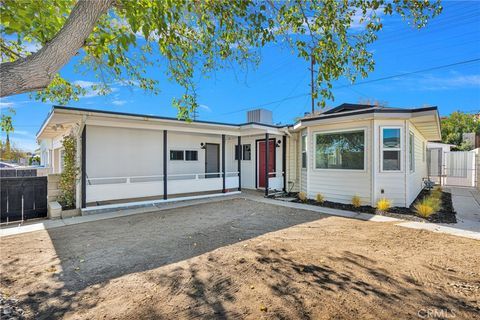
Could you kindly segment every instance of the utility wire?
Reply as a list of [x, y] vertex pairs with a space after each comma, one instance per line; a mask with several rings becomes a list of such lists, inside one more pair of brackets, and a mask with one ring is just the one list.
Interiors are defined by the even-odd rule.
[[475, 58], [477, 59], [466, 60], [454, 63], [429, 68], [410, 72], [394, 75], [392, 75], [375, 79], [359, 82], [341, 86], [337, 87], [333, 87], [333, 89], [339, 89], [348, 87], [353, 86], [365, 84], [382, 81], [411, 75], [426, 72], [432, 71], [436, 70], [450, 67], [465, 64], [472, 63], [480, 61], [480, 58]]
[[[383, 77], [364, 81], [341, 86], [333, 87], [332, 90], [338, 89], [347, 88], [354, 86], [383, 81], [406, 76], [437, 70], [447, 68], [454, 66], [472, 63], [480, 61], [480, 58], [476, 58], [474, 59], [466, 60], [444, 65], [437, 66], [419, 70], [393, 75]], [[311, 93], [305, 93], [292, 96], [288, 96], [282, 99], [269, 102], [254, 106], [244, 108], [240, 109], [234, 111], [221, 114], [219, 115], [226, 115], [233, 114], [257, 108], [263, 107], [277, 103], [281, 103], [285, 101], [292, 100], [300, 97], [309, 96]]]

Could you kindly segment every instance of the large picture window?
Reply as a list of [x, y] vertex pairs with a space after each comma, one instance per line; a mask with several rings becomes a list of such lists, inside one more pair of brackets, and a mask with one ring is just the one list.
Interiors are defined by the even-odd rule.
[[382, 128], [382, 141], [381, 145], [382, 161], [382, 171], [401, 171], [401, 128]]
[[315, 169], [338, 169], [363, 170], [365, 163], [365, 130], [357, 130], [355, 131], [328, 133], [317, 133], [315, 136]]

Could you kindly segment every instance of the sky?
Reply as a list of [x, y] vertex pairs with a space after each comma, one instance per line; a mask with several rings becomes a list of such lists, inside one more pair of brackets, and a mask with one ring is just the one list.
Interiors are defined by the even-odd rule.
[[[379, 39], [369, 47], [372, 51], [376, 62], [375, 71], [369, 74], [368, 78], [358, 80], [353, 86], [345, 79], [340, 79], [333, 84], [335, 101], [327, 101], [327, 106], [336, 106], [345, 103], [358, 103], [368, 101], [378, 101], [392, 107], [414, 108], [429, 105], [437, 106], [442, 116], [458, 110], [468, 112], [480, 112], [480, 1], [444, 1], [442, 14], [429, 22], [426, 28], [419, 30], [413, 28], [397, 16], [384, 18], [384, 28], [379, 34]], [[275, 44], [262, 49], [262, 60], [258, 67], [244, 72], [237, 67], [212, 74], [208, 79], [198, 79], [199, 120], [204, 120], [241, 123], [246, 121], [246, 111], [250, 109], [265, 108], [273, 111], [274, 123], [292, 123], [294, 119], [311, 110], [309, 62], [298, 57], [289, 49]], [[147, 74], [160, 81], [160, 93], [156, 95], [147, 93], [136, 87], [113, 85], [112, 93], [106, 96], [100, 96], [92, 90], [78, 101], [69, 103], [73, 107], [176, 117], [177, 111], [171, 105], [172, 97], [180, 97], [183, 92], [179, 86], [171, 82], [157, 68], [150, 68]], [[12, 120], [16, 131], [9, 136], [15, 146], [31, 152], [37, 148], [35, 135], [54, 104], [35, 101], [28, 93], [0, 99], [0, 107], [4, 113], [11, 106], [17, 111]], [[87, 88], [96, 81], [94, 75], [75, 72], [74, 68], [76, 57], [60, 71], [62, 76]]]

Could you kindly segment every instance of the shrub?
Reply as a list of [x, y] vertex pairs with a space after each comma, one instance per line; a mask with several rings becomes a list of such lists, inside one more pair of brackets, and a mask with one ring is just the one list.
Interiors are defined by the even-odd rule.
[[415, 210], [416, 213], [420, 216], [424, 218], [428, 218], [430, 215], [434, 213], [434, 210], [432, 206], [428, 203], [427, 199], [423, 199], [425, 200], [419, 202], [414, 206]]
[[423, 200], [424, 204], [428, 205], [428, 206], [432, 207], [432, 208], [434, 212], [439, 212], [437, 211], [441, 210], [441, 206], [442, 202], [441, 203], [441, 198], [432, 195], [428, 197], [427, 197]]
[[391, 205], [391, 201], [385, 198], [382, 198], [377, 202], [376, 207], [379, 211], [383, 211], [384, 212], [388, 211], [389, 208], [390, 210]]
[[440, 200], [442, 196], [442, 189], [438, 187], [436, 188], [430, 192], [430, 197], [433, 197]]
[[78, 168], [75, 163], [76, 147], [76, 141], [74, 136], [71, 134], [64, 137], [63, 141], [64, 153], [64, 165], [63, 170], [61, 174], [59, 183], [60, 195], [60, 201], [64, 207], [74, 207], [75, 203], [75, 199], [76, 181], [78, 173]]
[[299, 192], [298, 195], [298, 199], [303, 202], [306, 202], [307, 198], [307, 196], [305, 192]]
[[352, 205], [356, 208], [360, 207], [361, 205], [361, 200], [359, 196], [358, 195], [354, 195], [352, 198]]
[[324, 201], [324, 197], [321, 193], [317, 193], [316, 196], [316, 202], [322, 204]]

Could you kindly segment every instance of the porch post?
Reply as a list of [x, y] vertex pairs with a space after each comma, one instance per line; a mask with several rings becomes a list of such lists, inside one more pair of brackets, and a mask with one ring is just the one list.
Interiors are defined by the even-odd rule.
[[167, 167], [167, 130], [163, 130], [163, 194], [163, 199], [167, 201], [168, 195], [167, 188], [168, 180], [167, 176], [168, 172]]
[[283, 180], [283, 190], [285, 193], [287, 189], [286, 184], [287, 179], [286, 170], [286, 152], [287, 136], [285, 135], [283, 136], [282, 149], [282, 162]]
[[265, 196], [268, 196], [269, 182], [269, 139], [269, 134], [268, 131], [265, 135]]
[[243, 157], [243, 149], [241, 143], [241, 136], [238, 136], [238, 143], [237, 141], [238, 147], [238, 152], [237, 150], [238, 158], [238, 191], [241, 191], [241, 160]]
[[223, 176], [222, 183], [222, 192], [225, 193], [226, 191], [226, 179], [225, 160], [225, 134], [222, 134], [222, 144], [221, 148], [222, 154], [222, 178]]
[[81, 142], [81, 177], [82, 181], [81, 186], [82, 189], [81, 194], [81, 208], [86, 208], [86, 132], [87, 128], [86, 124], [83, 128]]

